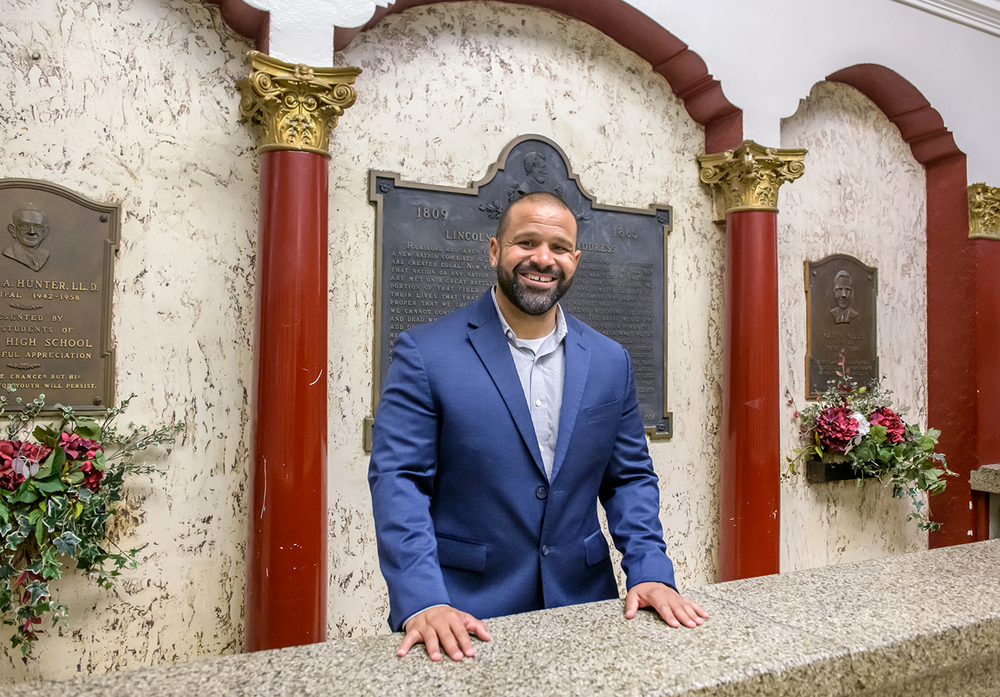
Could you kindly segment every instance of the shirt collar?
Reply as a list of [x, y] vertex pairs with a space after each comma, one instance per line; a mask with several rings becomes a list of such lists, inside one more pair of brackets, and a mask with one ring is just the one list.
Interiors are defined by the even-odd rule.
[[[505, 335], [509, 343], [520, 348], [526, 347], [516, 335], [509, 325], [499, 307], [496, 297], [496, 291], [497, 287], [493, 286], [491, 290], [491, 298]], [[561, 307], [557, 302], [556, 307], [556, 325], [553, 331], [546, 338], [552, 338], [555, 346], [562, 342], [567, 333], [567, 327]], [[549, 343], [543, 341], [543, 345]]]

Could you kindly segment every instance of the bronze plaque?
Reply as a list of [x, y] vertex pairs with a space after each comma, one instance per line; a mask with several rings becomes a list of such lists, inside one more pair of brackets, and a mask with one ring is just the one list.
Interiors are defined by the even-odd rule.
[[807, 399], [814, 399], [828, 389], [830, 381], [840, 380], [837, 375], [838, 365], [843, 355], [850, 374], [859, 386], [867, 386], [879, 378], [877, 350], [877, 269], [866, 265], [854, 257], [843, 254], [834, 254], [819, 261], [805, 263], [805, 281], [807, 297]]
[[666, 404], [666, 240], [672, 224], [672, 207], [655, 204], [646, 209], [632, 209], [598, 204], [581, 186], [558, 145], [542, 136], [521, 136], [508, 145], [484, 178], [467, 188], [442, 187], [402, 181], [396, 173], [370, 172], [370, 200], [376, 204], [376, 320], [373, 401], [377, 405], [381, 385], [389, 366], [393, 340], [411, 326], [438, 318], [475, 300], [496, 282], [496, 273], [489, 263], [488, 246], [502, 211], [522, 194], [545, 190], [559, 195], [577, 216], [579, 247], [583, 251], [571, 290], [560, 301], [564, 308], [597, 330], [625, 345], [632, 358], [640, 407], [647, 433], [653, 438], [670, 438], [673, 420]]
[[97, 203], [57, 185], [37, 180], [0, 179], [0, 223], [8, 235], [0, 253], [0, 387], [14, 386], [15, 392], [8, 395], [8, 409], [17, 409], [17, 397], [26, 403], [43, 394], [48, 412], [58, 403], [84, 412], [102, 410], [115, 403], [115, 358], [111, 335], [113, 264], [119, 240], [120, 207]]

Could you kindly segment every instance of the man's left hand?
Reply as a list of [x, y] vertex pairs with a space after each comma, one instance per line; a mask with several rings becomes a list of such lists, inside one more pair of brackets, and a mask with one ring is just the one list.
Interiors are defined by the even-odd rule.
[[634, 585], [628, 592], [625, 599], [625, 619], [633, 619], [640, 607], [652, 607], [669, 626], [676, 628], [682, 625], [692, 628], [703, 624], [709, 614], [695, 603], [685, 598], [672, 588], [662, 583], [654, 582], [645, 582]]

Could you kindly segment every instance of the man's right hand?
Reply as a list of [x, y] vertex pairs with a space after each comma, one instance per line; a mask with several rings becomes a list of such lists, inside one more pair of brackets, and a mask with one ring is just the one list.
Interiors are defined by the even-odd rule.
[[441, 661], [441, 648], [455, 661], [460, 661], [465, 657], [471, 657], [476, 654], [469, 635], [474, 632], [481, 641], [489, 641], [491, 637], [484, 623], [470, 615], [449, 606], [436, 606], [420, 612], [409, 620], [405, 627], [405, 636], [397, 652], [397, 656], [404, 657], [415, 643], [424, 643], [427, 653], [432, 661]]

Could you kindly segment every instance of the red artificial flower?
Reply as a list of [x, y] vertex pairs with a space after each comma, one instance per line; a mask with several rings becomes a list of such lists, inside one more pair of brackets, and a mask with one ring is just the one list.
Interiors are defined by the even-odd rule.
[[887, 440], [893, 444], [901, 442], [904, 438], [905, 431], [905, 427], [899, 416], [887, 407], [880, 407], [873, 412], [869, 417], [869, 423], [887, 428]]
[[81, 463], [79, 470], [84, 473], [84, 479], [81, 485], [96, 493], [99, 489], [100, 483], [105, 473], [95, 468], [90, 460], [86, 460]]
[[78, 470], [85, 475], [81, 485], [97, 493], [104, 473], [93, 466], [93, 461], [99, 452], [103, 450], [103, 446], [99, 442], [74, 434], [60, 433], [59, 447], [66, 453], [67, 459], [79, 462]]
[[826, 448], [843, 453], [847, 450], [858, 433], [858, 423], [853, 417], [853, 412], [849, 407], [840, 406], [825, 409], [816, 418], [816, 430], [822, 444]]
[[0, 487], [9, 491], [15, 490], [25, 479], [23, 472], [16, 471], [14, 467], [15, 460], [19, 458], [24, 462], [40, 463], [49, 455], [50, 449], [34, 443], [18, 441], [2, 440], [0, 444]]
[[69, 459], [78, 460], [80, 459], [93, 460], [97, 453], [104, 448], [98, 442], [75, 434], [61, 433], [58, 445], [66, 454]]

